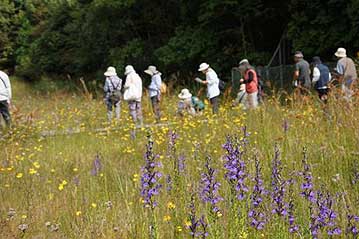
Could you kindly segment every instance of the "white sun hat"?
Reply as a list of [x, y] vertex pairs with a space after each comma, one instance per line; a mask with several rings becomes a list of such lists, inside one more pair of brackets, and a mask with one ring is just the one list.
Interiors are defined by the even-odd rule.
[[146, 73], [151, 76], [153, 76], [155, 74], [159, 73], [159, 72], [156, 67], [157, 66], [149, 66], [147, 70], [143, 71]]
[[335, 57], [336, 56], [340, 58], [342, 58], [347, 57], [346, 50], [345, 48], [338, 48], [337, 52], [335, 53]]
[[106, 72], [103, 74], [108, 77], [113, 76], [117, 76], [116, 69], [114, 67], [110, 66], [111, 67], [108, 67]]
[[135, 72], [134, 67], [131, 65], [127, 65], [125, 68], [125, 75], [127, 75], [133, 72]]
[[200, 64], [198, 71], [201, 72], [206, 70], [210, 67], [209, 64], [205, 63], [201, 63], [203, 64]]
[[182, 89], [180, 94], [177, 96], [181, 99], [187, 99], [192, 97], [192, 94], [190, 93], [188, 89]]
[[239, 63], [239, 65], [248, 64], [249, 64], [249, 63], [248, 59], [242, 59]]

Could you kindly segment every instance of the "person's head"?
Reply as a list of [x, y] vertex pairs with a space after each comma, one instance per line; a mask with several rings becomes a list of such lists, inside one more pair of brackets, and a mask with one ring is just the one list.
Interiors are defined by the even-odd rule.
[[345, 48], [338, 48], [335, 54], [335, 56], [339, 58], [343, 58], [347, 57], [346, 50]]
[[316, 57], [313, 57], [312, 61], [312, 65], [315, 66], [316, 66], [322, 63], [322, 62], [319, 56], [314, 56]]
[[304, 57], [303, 53], [300, 51], [296, 51], [294, 55], [294, 60], [296, 63], [302, 60]]
[[106, 77], [117, 76], [117, 73], [115, 68], [111, 66], [109, 67], [108, 67], [106, 72], [104, 74]]
[[159, 73], [159, 72], [156, 67], [157, 66], [151, 66], [153, 65], [149, 66], [147, 70], [144, 71], [145, 73], [151, 76], [152, 76]]
[[239, 64], [239, 69], [242, 74], [244, 74], [250, 67], [249, 61], [246, 59], [244, 59], [240, 61]]
[[131, 65], [127, 65], [125, 68], [125, 75], [127, 75], [131, 73], [135, 72], [135, 70], [133, 66]]
[[206, 74], [208, 71], [210, 67], [209, 64], [205, 63], [201, 63], [203, 64], [200, 64], [198, 71], [204, 73], [202, 74]]
[[186, 100], [191, 99], [192, 95], [188, 89], [182, 89], [180, 94], [178, 95], [179, 99], [184, 100]]

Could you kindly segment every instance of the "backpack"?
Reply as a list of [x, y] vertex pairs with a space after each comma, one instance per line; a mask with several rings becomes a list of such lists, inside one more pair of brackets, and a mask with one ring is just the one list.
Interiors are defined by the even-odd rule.
[[220, 91], [225, 91], [226, 87], [226, 83], [223, 81], [219, 79], [219, 83], [218, 88], [219, 86]]
[[167, 86], [163, 81], [160, 88], [161, 95], [162, 94], [166, 94], [167, 92]]
[[[109, 97], [112, 102], [116, 102], [120, 101], [122, 96], [121, 88], [122, 84], [121, 86], [121, 79], [120, 81], [116, 87], [114, 85], [111, 79], [110, 80], [112, 87], [113, 85], [113, 89], [114, 90], [110, 91], [110, 97]], [[120, 85], [120, 89], [119, 87]]]

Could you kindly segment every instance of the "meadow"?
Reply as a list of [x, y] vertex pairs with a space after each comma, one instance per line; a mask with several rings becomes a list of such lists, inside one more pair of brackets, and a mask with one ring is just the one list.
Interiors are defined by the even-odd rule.
[[[164, 117], [160, 126], [156, 126], [148, 99], [144, 97], [143, 105], [146, 127], [137, 129], [135, 138], [130, 137], [134, 126], [130, 120], [126, 103], [122, 103], [121, 121], [107, 124], [104, 103], [99, 99], [93, 100], [80, 94], [56, 91], [47, 94], [33, 89], [17, 79], [14, 83], [14, 128], [9, 132], [3, 132], [0, 141], [0, 235], [2, 239], [15, 238], [227, 238], [357, 238], [359, 227], [359, 184], [359, 102], [358, 97], [350, 104], [338, 98], [332, 98], [325, 111], [315, 95], [308, 103], [294, 102], [290, 96], [276, 95], [267, 98], [264, 105], [253, 111], [243, 111], [240, 107], [232, 108], [230, 101], [223, 101], [218, 117], [213, 117], [208, 106], [202, 116], [178, 118], [175, 114], [177, 105], [175, 96], [165, 96], [162, 103]], [[76, 129], [75, 133], [63, 133], [69, 129]]]

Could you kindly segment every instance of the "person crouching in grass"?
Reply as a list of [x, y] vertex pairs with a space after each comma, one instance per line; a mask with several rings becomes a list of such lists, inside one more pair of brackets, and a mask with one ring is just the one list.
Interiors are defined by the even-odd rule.
[[178, 103], [177, 115], [183, 117], [185, 112], [186, 112], [192, 116], [194, 116], [196, 115], [196, 111], [192, 103], [192, 95], [188, 89], [182, 89], [180, 94], [178, 96], [179, 100], [180, 99]]
[[316, 56], [317, 57], [313, 57], [313, 63], [312, 61], [313, 71], [313, 75], [312, 82], [314, 85], [315, 90], [316, 90], [321, 101], [326, 104], [328, 100], [329, 87], [328, 85], [331, 79], [331, 74], [328, 67], [322, 63], [320, 57]]
[[0, 114], [3, 118], [8, 128], [10, 128], [11, 124], [11, 117], [9, 108], [11, 103], [12, 93], [11, 87], [10, 80], [8, 76], [5, 72], [1, 71], [0, 72]]

